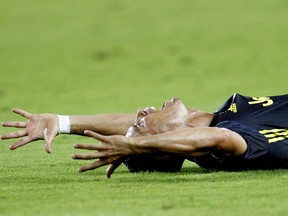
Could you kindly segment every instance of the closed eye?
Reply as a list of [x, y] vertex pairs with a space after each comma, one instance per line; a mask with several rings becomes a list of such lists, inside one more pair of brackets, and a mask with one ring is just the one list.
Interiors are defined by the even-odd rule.
[[144, 127], [145, 127], [145, 122], [143, 117], [141, 120], [140, 118], [140, 121], [138, 123], [139, 126]]

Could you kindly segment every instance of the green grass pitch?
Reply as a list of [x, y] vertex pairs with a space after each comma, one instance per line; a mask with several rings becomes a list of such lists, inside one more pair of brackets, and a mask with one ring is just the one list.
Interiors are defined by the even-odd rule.
[[[190, 107], [212, 112], [234, 92], [255, 96], [275, 95], [287, 93], [288, 45], [288, 25], [287, 0], [249, 0], [237, 1], [219, 0], [190, 1], [186, 0], [172, 1], [149, 0], [145, 1], [119, 0], [97, 0], [71, 1], [65, 0], [35, 1], [0, 0], [0, 121], [17, 120], [22, 119], [12, 114], [11, 109], [17, 107], [36, 113], [47, 112], [65, 114], [134, 113], [139, 108], [150, 106], [160, 107], [163, 101], [177, 95]], [[99, 216], [156, 215], [175, 216], [206, 215], [287, 215], [287, 185], [288, 175], [286, 170], [242, 172], [213, 172], [204, 170], [186, 161], [180, 173], [129, 173], [125, 167], [120, 167], [110, 180], [104, 177], [105, 168], [84, 173], [78, 173], [76, 169], [86, 161], [73, 161], [70, 155], [76, 152], [71, 145], [75, 143], [84, 143], [95, 142], [90, 138], [65, 135], [58, 137], [54, 142], [51, 155], [46, 154], [41, 141], [13, 151], [8, 150], [13, 141], [0, 141], [0, 216], [37, 215], [95, 215]], [[14, 130], [7, 128], [0, 128], [1, 134]]]

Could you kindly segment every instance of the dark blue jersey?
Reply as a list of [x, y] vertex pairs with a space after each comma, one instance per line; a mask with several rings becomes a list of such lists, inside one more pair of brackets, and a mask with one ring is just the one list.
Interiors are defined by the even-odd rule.
[[234, 131], [242, 136], [245, 140], [247, 144], [247, 150], [244, 155], [237, 157], [220, 157], [217, 153], [193, 159], [194, 161], [202, 167], [229, 170], [256, 169], [265, 169], [288, 168], [288, 95], [261, 97], [249, 97], [238, 94], [234, 94], [216, 111], [213, 119], [210, 125], [212, 127], [222, 127]]

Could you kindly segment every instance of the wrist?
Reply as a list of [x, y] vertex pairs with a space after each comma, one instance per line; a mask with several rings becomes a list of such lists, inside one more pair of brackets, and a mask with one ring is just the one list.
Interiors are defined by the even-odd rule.
[[71, 126], [70, 119], [68, 115], [57, 115], [58, 119], [59, 131], [60, 134], [69, 134], [71, 130]]
[[135, 151], [136, 154], [144, 154], [153, 152], [154, 148], [153, 149], [153, 145], [150, 145], [149, 141], [147, 142], [146, 136], [142, 136], [138, 137], [129, 137], [130, 139], [130, 144], [131, 148]]

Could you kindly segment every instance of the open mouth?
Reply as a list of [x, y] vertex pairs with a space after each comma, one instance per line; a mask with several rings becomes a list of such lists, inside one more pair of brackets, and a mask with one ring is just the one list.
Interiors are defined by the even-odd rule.
[[156, 107], [147, 107], [143, 109], [139, 109], [137, 112], [137, 117], [136, 121], [138, 121], [142, 118], [152, 113], [156, 112], [158, 111], [154, 108]]

